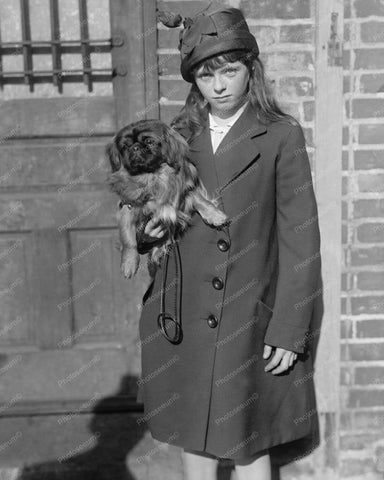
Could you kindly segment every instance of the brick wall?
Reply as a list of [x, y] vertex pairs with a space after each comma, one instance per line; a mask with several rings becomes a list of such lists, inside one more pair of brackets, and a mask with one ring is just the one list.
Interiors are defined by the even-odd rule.
[[344, 96], [345, 102], [343, 160], [343, 237], [344, 263], [342, 305], [342, 343], [341, 347], [342, 363], [341, 389], [342, 393], [341, 418], [341, 474], [346, 477], [355, 475], [367, 478], [382, 478], [384, 470], [384, 248], [384, 35], [384, 2], [377, 0], [349, 0], [345, 2], [345, 35]]

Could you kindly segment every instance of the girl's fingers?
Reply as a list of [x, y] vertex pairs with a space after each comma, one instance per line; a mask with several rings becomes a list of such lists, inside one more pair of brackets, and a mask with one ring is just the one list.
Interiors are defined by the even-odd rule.
[[266, 372], [270, 371], [271, 373], [275, 375], [283, 372], [292, 366], [298, 355], [294, 352], [288, 351], [283, 349], [277, 348], [275, 353], [271, 361], [266, 365], [265, 370]]
[[265, 366], [265, 370], [266, 372], [271, 370], [279, 365], [284, 353], [283, 349], [277, 348], [275, 352], [271, 361]]
[[162, 225], [159, 225], [158, 221], [151, 219], [153, 220], [148, 221], [144, 230], [144, 233], [150, 236], [159, 238], [163, 236], [165, 232], [164, 231]]
[[289, 368], [290, 355], [288, 354], [284, 354], [279, 366], [273, 370], [272, 371], [271, 373], [274, 375], [279, 374], [285, 371]]

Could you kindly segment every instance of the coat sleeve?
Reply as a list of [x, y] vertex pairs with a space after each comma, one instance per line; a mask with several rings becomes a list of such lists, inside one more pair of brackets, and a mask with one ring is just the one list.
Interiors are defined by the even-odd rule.
[[319, 290], [321, 271], [320, 244], [320, 237], [317, 205], [314, 193], [309, 161], [305, 144], [305, 139], [301, 125], [292, 127], [281, 147], [276, 163], [276, 214], [278, 249], [278, 274], [275, 299], [272, 316], [269, 323], [264, 340], [265, 344], [301, 353], [304, 351], [315, 298], [323, 293]]

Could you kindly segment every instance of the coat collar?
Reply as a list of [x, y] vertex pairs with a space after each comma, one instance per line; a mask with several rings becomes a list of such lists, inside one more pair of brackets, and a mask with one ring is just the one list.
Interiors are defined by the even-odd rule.
[[226, 187], [245, 173], [260, 158], [260, 153], [257, 142], [257, 137], [267, 132], [267, 126], [263, 124], [258, 120], [255, 110], [249, 102], [245, 109], [221, 142], [215, 153], [213, 153], [209, 128], [208, 117], [205, 122], [203, 131], [190, 144], [190, 151], [191, 159], [197, 167], [201, 177], [208, 191], [215, 197], [222, 197], [226, 213], [228, 213], [230, 198], [226, 199]]

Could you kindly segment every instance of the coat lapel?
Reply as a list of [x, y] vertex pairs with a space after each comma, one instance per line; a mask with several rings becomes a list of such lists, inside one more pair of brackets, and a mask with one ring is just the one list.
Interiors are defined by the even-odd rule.
[[231, 198], [226, 198], [226, 189], [230, 184], [249, 172], [249, 169], [256, 163], [260, 156], [260, 152], [257, 143], [257, 137], [267, 132], [267, 127], [258, 120], [254, 109], [249, 103], [244, 111], [221, 142], [215, 153], [213, 153], [208, 118], [205, 123], [203, 132], [191, 142], [190, 147], [191, 159], [196, 165], [203, 182], [206, 187], [208, 192], [214, 197], [219, 197], [225, 212], [230, 215], [235, 207], [231, 202]]

